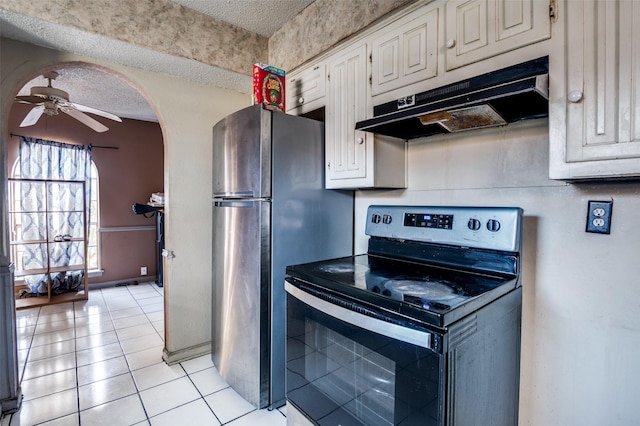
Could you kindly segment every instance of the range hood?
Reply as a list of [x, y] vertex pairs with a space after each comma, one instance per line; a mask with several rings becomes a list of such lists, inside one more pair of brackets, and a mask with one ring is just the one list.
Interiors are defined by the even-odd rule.
[[398, 99], [394, 101], [375, 106], [373, 118], [356, 123], [355, 129], [406, 139], [410, 139], [444, 133], [457, 132], [480, 128], [498, 126], [525, 119], [539, 118], [548, 116], [548, 56], [478, 76], [466, 80]]

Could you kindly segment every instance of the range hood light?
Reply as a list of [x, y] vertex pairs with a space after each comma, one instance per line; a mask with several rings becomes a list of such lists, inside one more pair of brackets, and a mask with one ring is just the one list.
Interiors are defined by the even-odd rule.
[[450, 132], [458, 132], [467, 130], [506, 125], [507, 121], [488, 104], [483, 104], [475, 106], [457, 109], [448, 111], [452, 118], [446, 122], [440, 122], [439, 124]]
[[452, 115], [446, 111], [440, 111], [438, 112], [429, 113], [419, 116], [418, 118], [422, 125], [440, 124], [441, 122], [450, 120], [452, 117]]

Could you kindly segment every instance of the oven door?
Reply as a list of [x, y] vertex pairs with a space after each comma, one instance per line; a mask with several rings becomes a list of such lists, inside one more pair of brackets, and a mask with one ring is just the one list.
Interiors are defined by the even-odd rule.
[[287, 292], [287, 400], [317, 425], [347, 426], [356, 425], [415, 425], [426, 426], [443, 425], [444, 357], [438, 350], [443, 337], [404, 318], [353, 303], [312, 285], [288, 277], [284, 284]]

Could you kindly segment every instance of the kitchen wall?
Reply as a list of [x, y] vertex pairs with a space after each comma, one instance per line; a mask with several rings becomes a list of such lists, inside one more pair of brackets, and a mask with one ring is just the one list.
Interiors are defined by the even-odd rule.
[[[123, 119], [122, 123], [103, 121], [111, 129], [103, 133], [97, 133], [65, 114], [50, 118], [43, 116], [36, 125], [20, 129], [19, 124], [32, 107], [24, 104], [13, 104], [10, 111], [8, 128], [10, 133], [76, 144], [117, 147], [117, 150], [96, 148], [92, 149], [92, 158], [98, 170], [99, 177], [100, 229], [98, 236], [102, 254], [101, 275], [90, 278], [90, 283], [112, 283], [140, 279], [149, 279], [156, 274], [156, 246], [155, 219], [133, 214], [131, 206], [134, 202], [147, 203], [152, 192], [163, 192], [163, 145], [162, 134], [159, 124], [137, 120]], [[12, 170], [18, 155], [19, 137], [10, 137], [7, 142], [8, 156], [8, 169]], [[148, 266], [148, 277], [140, 277], [140, 266]]]
[[[271, 36], [268, 41], [270, 64], [290, 71], [299, 65], [319, 54], [331, 48], [341, 41], [358, 32], [385, 15], [409, 3], [416, 3], [416, 0], [388, 0], [354, 1], [316, 0], [304, 10]], [[423, 3], [430, 0], [418, 0]]]
[[[250, 104], [250, 96], [204, 84], [195, 83], [158, 73], [64, 52], [49, 49], [2, 38], [0, 42], [0, 72], [2, 76], [0, 92], [0, 163], [6, 162], [6, 142], [9, 138], [8, 113], [17, 90], [44, 67], [75, 61], [94, 64], [119, 75], [138, 89], [154, 108], [159, 119], [162, 133], [164, 165], [164, 189], [167, 199], [165, 209], [167, 213], [166, 247], [174, 253], [174, 258], [165, 260], [165, 329], [166, 359], [173, 360], [208, 352], [210, 346], [211, 284], [211, 197], [210, 190], [212, 159], [211, 142], [212, 126], [226, 115]], [[4, 266], [6, 252], [4, 228], [0, 233], [0, 266]], [[7, 310], [8, 306], [0, 306], [0, 310]]]
[[[571, 184], [548, 180], [548, 120], [540, 119], [497, 128], [409, 141], [408, 186], [406, 190], [380, 191], [357, 191], [356, 196], [356, 252], [366, 252], [367, 238], [364, 234], [366, 207], [372, 204], [518, 206], [524, 209], [522, 358], [520, 402], [520, 425], [628, 426], [640, 422], [640, 406], [637, 402], [640, 371], [637, 360], [640, 352], [640, 268], [637, 257], [640, 252], [640, 229], [637, 225], [640, 208], [640, 182], [603, 182]], [[587, 200], [612, 200], [613, 204], [611, 235], [585, 233]]]
[[[355, 249], [358, 254], [367, 251], [364, 216], [370, 204], [517, 206], [524, 208], [522, 361], [520, 400], [520, 425], [539, 426], [558, 425], [577, 426], [626, 426], [640, 424], [640, 406], [637, 402], [640, 371], [637, 360], [640, 349], [640, 265], [636, 258], [640, 250], [640, 227], [636, 226], [640, 202], [640, 181], [595, 182], [571, 184], [548, 180], [549, 131], [547, 118], [496, 128], [415, 140], [408, 144], [408, 188], [404, 190], [356, 191]], [[339, 20], [326, 35], [316, 34], [318, 41], [310, 44], [281, 42], [299, 33], [301, 28], [316, 28], [324, 19], [323, 8], [309, 8], [272, 37], [270, 41], [270, 61], [276, 62], [280, 49], [298, 60], [290, 64], [296, 66], [322, 51], [323, 37], [334, 40], [333, 32], [343, 37], [352, 33], [350, 20]], [[611, 235], [585, 233], [588, 200], [614, 200]], [[328, 5], [330, 1], [317, 0], [316, 4]], [[341, 16], [351, 16], [349, 11], [342, 11]]]

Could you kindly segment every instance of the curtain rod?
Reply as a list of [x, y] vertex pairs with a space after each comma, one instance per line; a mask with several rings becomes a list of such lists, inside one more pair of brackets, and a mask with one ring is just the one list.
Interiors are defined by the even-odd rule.
[[[101, 146], [97, 145], [89, 144], [93, 150], [93, 148], [109, 149], [113, 149], [118, 150], [119, 148], [120, 147], [108, 146]], [[27, 136], [11, 133], [10, 132], [10, 136], [13, 137], [18, 137], [22, 136], [23, 137], [27, 137]]]

